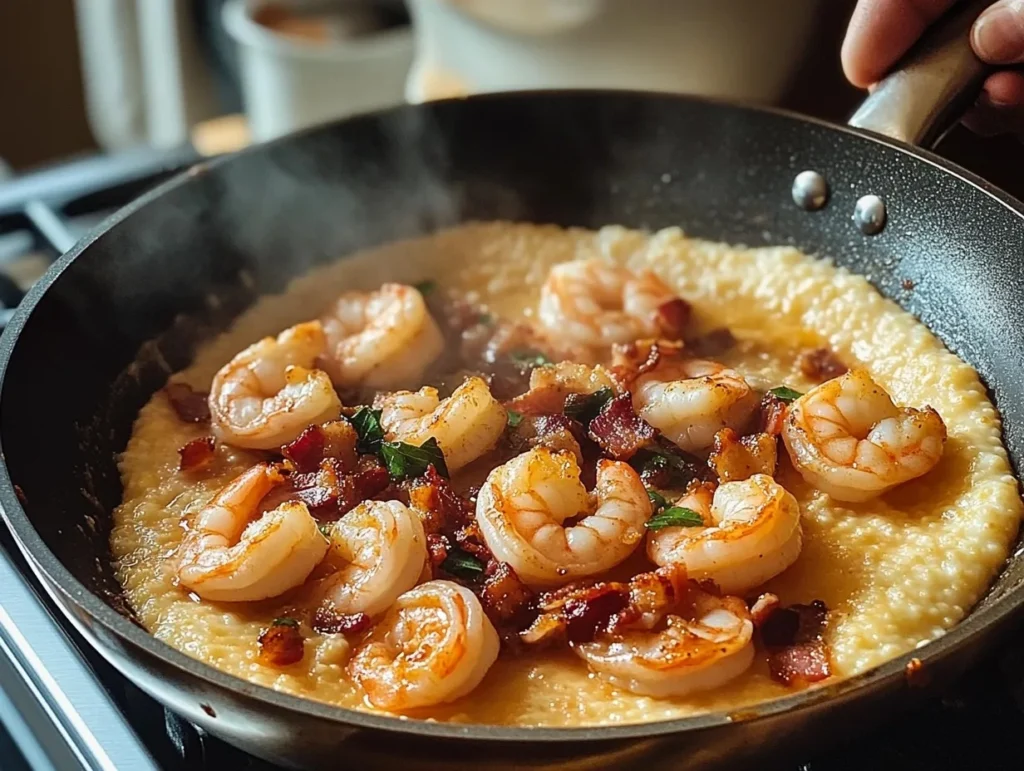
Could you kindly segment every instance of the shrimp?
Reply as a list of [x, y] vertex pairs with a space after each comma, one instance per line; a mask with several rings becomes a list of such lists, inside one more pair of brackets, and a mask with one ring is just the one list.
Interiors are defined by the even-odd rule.
[[348, 667], [349, 674], [364, 690], [370, 703], [377, 708], [398, 712], [449, 702], [467, 694], [478, 685], [497, 658], [499, 647], [498, 635], [477, 598], [469, 589], [448, 581], [434, 580], [425, 583], [401, 595], [381, 622], [377, 624], [370, 638], [355, 654]]
[[335, 612], [346, 615], [360, 613], [376, 616], [387, 610], [401, 594], [415, 586], [427, 559], [426, 539], [420, 518], [399, 501], [368, 501], [361, 504], [332, 525], [329, 535], [330, 549], [328, 560], [339, 559], [344, 565], [320, 584], [321, 603]]
[[691, 586], [688, 595], [687, 619], [677, 615], [669, 615], [665, 628], [659, 631], [632, 631], [576, 646], [575, 650], [594, 672], [615, 686], [638, 694], [656, 697], [682, 696], [700, 691], [712, 690], [739, 676], [749, 668], [754, 659], [753, 622], [745, 603], [737, 597], [718, 597]]
[[324, 333], [320, 322], [307, 322], [288, 328], [275, 338], [267, 337], [243, 350], [218, 372], [213, 379], [209, 400], [213, 433], [223, 442], [247, 449], [274, 449], [293, 440], [309, 425], [337, 419], [342, 406], [327, 374], [311, 367], [326, 345]]
[[669, 527], [649, 533], [647, 547], [648, 557], [659, 566], [684, 565], [690, 578], [712, 580], [725, 594], [740, 594], [760, 585], [789, 567], [798, 557], [803, 544], [799, 505], [793, 496], [767, 475], [757, 474], [745, 480], [723, 483], [712, 493], [709, 485], [693, 485], [676, 504], [700, 514], [709, 527]]
[[321, 319], [327, 336], [327, 351], [324, 366], [338, 386], [362, 386], [373, 389], [386, 389], [406, 387], [420, 378], [425, 370], [442, 351], [444, 346], [443, 335], [428, 310], [422, 295], [415, 287], [387, 282], [374, 292], [347, 292], [341, 295], [330, 312]]
[[[636, 472], [626, 463], [601, 459], [597, 465], [597, 482], [593, 494], [589, 495], [580, 480], [580, 469], [573, 454], [537, 447], [494, 469], [488, 477], [478, 496], [476, 518], [484, 540], [496, 558], [510, 565], [523, 582], [531, 586], [553, 586], [606, 571], [629, 557], [643, 537], [644, 527], [653, 510], [644, 486]], [[563, 522], [582, 513], [589, 513], [574, 526], [563, 528]]]
[[658, 310], [664, 304], [677, 299], [666, 285], [650, 271], [635, 273], [623, 267], [612, 265], [598, 258], [563, 263], [553, 266], [541, 290], [538, 317], [542, 325], [553, 338], [577, 345], [599, 347], [657, 336], [661, 331]]
[[941, 457], [947, 434], [942, 418], [929, 406], [922, 410], [896, 407], [890, 397], [864, 370], [854, 370], [816, 387], [791, 404], [781, 434], [794, 466], [808, 483], [837, 500], [854, 502], [867, 500], [926, 473], [936, 465]]
[[262, 500], [276, 487], [285, 481], [278, 466], [262, 463], [248, 469], [225, 487], [195, 517], [181, 547], [177, 576], [182, 585], [206, 600], [223, 602], [254, 601], [275, 597], [303, 583], [327, 552], [328, 544], [304, 503], [288, 500], [254, 520]]
[[716, 433], [724, 428], [740, 429], [758, 405], [758, 395], [738, 373], [715, 362], [695, 359], [668, 362], [637, 378], [633, 388], [633, 405], [638, 414], [671, 441], [687, 452], [701, 452], [711, 447]]
[[416, 392], [402, 391], [377, 396], [374, 407], [381, 409], [381, 424], [388, 440], [398, 440], [419, 446], [429, 439], [435, 438], [444, 455], [450, 472], [461, 468], [493, 448], [501, 437], [507, 422], [507, 411], [492, 395], [486, 383], [479, 377], [470, 377], [446, 399], [440, 400], [436, 388], [425, 387]]

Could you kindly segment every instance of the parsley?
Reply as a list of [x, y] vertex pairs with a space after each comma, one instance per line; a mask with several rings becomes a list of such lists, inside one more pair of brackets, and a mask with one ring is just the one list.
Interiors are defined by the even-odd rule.
[[414, 284], [414, 287], [424, 296], [428, 295], [437, 289], [437, 282], [433, 280], [425, 280]]
[[485, 566], [481, 561], [472, 555], [458, 548], [452, 548], [441, 564], [441, 568], [451, 575], [468, 580], [474, 580], [483, 573]]
[[614, 393], [610, 387], [603, 387], [596, 392], [589, 394], [570, 394], [566, 399], [563, 411], [565, 415], [587, 425], [598, 415], [600, 411], [608, 402], [614, 398]]
[[357, 448], [361, 453], [376, 454], [380, 451], [384, 436], [384, 432], [381, 422], [382, 410], [376, 410], [361, 406], [358, 411], [352, 416], [351, 421], [358, 434]]
[[672, 506], [664, 509], [650, 518], [645, 525], [650, 530], [659, 530], [666, 527], [695, 527], [704, 526], [703, 518], [696, 512], [688, 508], [676, 506]]
[[780, 386], [769, 390], [768, 393], [774, 396], [784, 402], [789, 403], [803, 396], [802, 393], [785, 386]]
[[531, 349], [522, 349], [510, 352], [509, 356], [515, 362], [524, 365], [535, 367], [544, 366], [553, 362], [544, 354]]
[[284, 627], [299, 628], [299, 622], [295, 619], [291, 617], [277, 617], [271, 623], [271, 627]]
[[647, 492], [649, 498], [653, 506], [655, 514], [668, 507], [668, 501], [658, 492], [656, 490], [648, 489]]
[[520, 413], [513, 410], [507, 410], [507, 423], [509, 427], [514, 428], [520, 425], [523, 419], [523, 415]]
[[659, 440], [653, 447], [640, 450], [628, 463], [636, 470], [647, 485], [663, 488], [683, 488], [692, 480], [701, 476], [703, 463], [664, 440]]
[[431, 437], [419, 447], [401, 442], [382, 442], [380, 446], [380, 455], [393, 480], [397, 481], [422, 476], [430, 465], [434, 466], [435, 470], [444, 477], [449, 477], [449, 472], [442, 452], [435, 438]]

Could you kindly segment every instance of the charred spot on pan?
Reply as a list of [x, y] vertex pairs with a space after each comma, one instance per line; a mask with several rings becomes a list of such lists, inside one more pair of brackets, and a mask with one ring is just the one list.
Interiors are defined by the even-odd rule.
[[212, 718], [216, 718], [217, 716], [215, 711], [211, 705], [204, 703], [202, 703], [199, 705], [203, 712]]

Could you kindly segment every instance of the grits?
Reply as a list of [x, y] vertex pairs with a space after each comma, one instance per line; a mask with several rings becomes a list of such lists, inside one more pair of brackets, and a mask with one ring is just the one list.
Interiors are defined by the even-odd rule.
[[[932, 333], [859, 277], [788, 248], [743, 249], [688, 239], [676, 228], [650, 235], [613, 226], [594, 232], [529, 225], [491, 223], [467, 225], [418, 240], [393, 244], [345, 260], [296, 281], [286, 295], [264, 298], [224, 335], [208, 344], [182, 378], [205, 391], [214, 372], [242, 348], [324, 309], [341, 289], [377, 287], [382, 280], [414, 282], [429, 278], [446, 287], [472, 293], [496, 313], [511, 318], [533, 315], [540, 285], [554, 262], [597, 256], [636, 268], [650, 267], [693, 305], [703, 327], [728, 326], [742, 342], [720, 358], [762, 388], [784, 383], [800, 390], [811, 387], [795, 363], [799, 350], [826, 344], [849, 362], [861, 362], [898, 403], [933, 406], [944, 420], [950, 436], [940, 465], [924, 477], [870, 502], [841, 505], [810, 488], [784, 460], [777, 478], [800, 501], [806, 544], [796, 564], [767, 585], [787, 603], [823, 599], [832, 611], [827, 637], [838, 676], [851, 676], [939, 636], [962, 619], [982, 595], [1007, 555], [1021, 519], [1022, 502], [1001, 441], [999, 418], [974, 370], [947, 351]], [[306, 640], [307, 654], [300, 663], [278, 670], [257, 661], [257, 636], [270, 620], [288, 610], [288, 597], [248, 606], [200, 602], [175, 586], [165, 560], [182, 539], [181, 515], [196, 508], [254, 459], [242, 451], [219, 448], [218, 472], [196, 481], [177, 471], [178, 447], [208, 430], [178, 420], [161, 392], [142, 409], [120, 463], [125, 492], [111, 537], [119, 577], [140, 620], [161, 640], [224, 671], [273, 688], [346, 707], [369, 709], [344, 673], [345, 642], [315, 637]], [[619, 691], [591, 675], [571, 651], [533, 652], [521, 658], [502, 656], [470, 696], [414, 715], [448, 721], [558, 726], [662, 720], [717, 708], [731, 709], [791, 692], [770, 679], [763, 661], [721, 689], [678, 699], [653, 699]]]

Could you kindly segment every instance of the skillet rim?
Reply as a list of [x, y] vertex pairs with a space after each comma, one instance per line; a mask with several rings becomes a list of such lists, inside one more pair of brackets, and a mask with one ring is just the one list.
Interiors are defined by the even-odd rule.
[[[670, 720], [611, 726], [545, 727], [447, 723], [382, 715], [340, 707], [278, 691], [227, 673], [179, 651], [121, 615], [77, 579], [46, 545], [23, 509], [10, 477], [0, 440], [0, 513], [25, 556], [50, 593], [61, 595], [61, 612], [71, 615], [64, 602], [71, 603], [117, 638], [169, 667], [260, 704], [343, 725], [425, 737], [502, 742], [573, 742], [610, 743], [623, 740], [658, 737], [721, 728], [735, 722], [753, 722], [827, 703], [847, 703], [907, 676], [909, 662], [917, 659], [925, 669], [947, 659], [978, 636], [993, 633], [1024, 606], [1024, 585], [1006, 594], [981, 611], [973, 611], [942, 636], [851, 678], [729, 711], [716, 711]], [[0, 404], [11, 358], [21, 333], [41, 299], [67, 268], [100, 237], [127, 218], [198, 175], [238, 158], [345, 124], [389, 114], [427, 111], [449, 103], [528, 99], [597, 99], [623, 97], [708, 106], [768, 115], [866, 140], [930, 165], [970, 185], [1015, 214], [1024, 228], [1024, 204], [974, 173], [931, 152], [876, 133], [807, 116], [789, 110], [716, 98], [632, 89], [537, 89], [472, 95], [417, 104], [404, 104], [318, 125], [225, 155], [200, 161], [117, 210], [60, 256], [30, 289], [0, 337]], [[105, 645], [92, 645], [102, 655]]]

